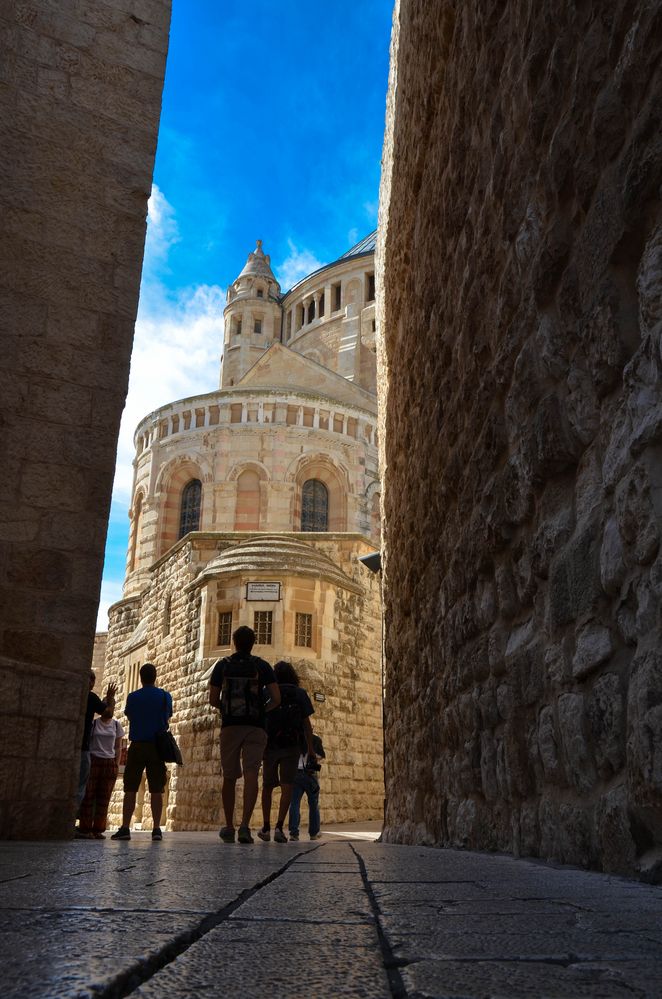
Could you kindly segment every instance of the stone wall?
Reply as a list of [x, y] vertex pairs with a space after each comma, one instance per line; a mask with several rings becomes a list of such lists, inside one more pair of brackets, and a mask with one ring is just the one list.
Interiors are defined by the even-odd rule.
[[0, 773], [0, 837], [54, 837], [71, 835], [84, 705], [88, 683], [119, 423], [126, 393], [164, 71], [170, 0], [64, 0], [52, 3], [7, 1], [0, 10], [2, 155], [0, 159], [0, 281], [3, 325], [0, 376], [0, 461], [2, 465], [0, 492], [0, 725], [4, 734]]
[[95, 633], [91, 668], [95, 675], [95, 690], [102, 698], [104, 691], [104, 673], [107, 642], [107, 632]]
[[662, 552], [662, 314], [661, 154], [659, 57], [662, 34], [660, 6], [641, 0], [573, 3], [401, 0], [395, 14], [380, 213], [378, 284], [386, 533], [387, 839], [503, 850], [654, 878], [662, 872]]
[[[266, 572], [266, 578], [281, 581], [282, 593], [278, 605], [246, 602], [246, 579], [265, 579], [264, 569], [248, 568], [240, 575], [204, 578], [213, 559], [226, 550], [235, 550], [238, 544], [259, 544], [259, 536], [239, 533], [197, 533], [187, 535], [153, 566], [150, 583], [140, 597], [123, 600], [110, 609], [105, 682], [118, 682], [118, 718], [129, 730], [123, 711], [127, 694], [138, 686], [137, 666], [148, 660], [158, 667], [157, 684], [172, 692], [174, 710], [171, 725], [185, 760], [184, 768], [170, 767], [165, 819], [168, 830], [217, 830], [221, 824], [219, 713], [208, 704], [208, 677], [216, 660], [231, 653], [231, 647], [217, 647], [217, 601], [233, 612], [232, 628], [253, 623], [254, 610], [274, 609], [273, 645], [255, 646], [255, 653], [273, 664], [282, 658], [293, 662], [314, 703], [313, 729], [322, 737], [327, 755], [321, 775], [321, 808], [323, 823], [379, 819], [383, 813], [383, 770], [380, 642], [381, 638], [379, 582], [356, 559], [372, 550], [367, 540], [356, 534], [313, 533], [282, 535], [326, 556], [347, 578], [347, 587], [299, 572], [292, 557]], [[294, 645], [294, 611], [312, 612], [316, 637], [310, 649]], [[122, 789], [119, 780], [109, 810], [110, 825], [120, 823]], [[133, 819], [147, 829], [152, 824], [146, 792]], [[237, 813], [242, 802], [240, 781]], [[258, 825], [259, 805], [253, 823]]]

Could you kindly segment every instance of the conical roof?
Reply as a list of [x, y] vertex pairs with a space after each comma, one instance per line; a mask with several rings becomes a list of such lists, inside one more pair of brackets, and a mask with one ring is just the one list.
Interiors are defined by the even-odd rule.
[[270, 279], [276, 281], [275, 277], [271, 269], [270, 262], [270, 256], [265, 254], [262, 249], [262, 240], [257, 239], [255, 251], [249, 253], [246, 264], [238, 277], [249, 276], [258, 276]]

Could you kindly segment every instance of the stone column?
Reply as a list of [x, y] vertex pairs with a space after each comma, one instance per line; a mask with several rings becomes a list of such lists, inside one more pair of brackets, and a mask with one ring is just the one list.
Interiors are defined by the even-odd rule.
[[2, 405], [0, 563], [0, 650], [2, 733], [0, 765], [0, 838], [62, 838], [72, 835], [84, 710], [86, 705], [118, 431], [126, 393], [141, 270], [147, 200], [151, 188], [170, 16], [170, 0], [110, 2], [100, 8], [93, 0], [82, 0], [55, 17], [53, 5], [35, 5], [4, 4], [1, 21], [13, 45], [0, 92], [3, 151], [0, 167], [0, 214], [4, 332], [0, 353], [0, 397]]

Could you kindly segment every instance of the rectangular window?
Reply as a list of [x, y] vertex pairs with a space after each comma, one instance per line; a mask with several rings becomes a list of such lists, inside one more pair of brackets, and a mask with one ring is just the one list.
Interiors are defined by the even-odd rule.
[[263, 294], [263, 289], [257, 289], [257, 297], [259, 298], [263, 298], [264, 292]]
[[295, 646], [312, 647], [312, 614], [300, 613], [297, 612], [295, 618]]
[[241, 335], [242, 329], [242, 320], [238, 317], [235, 322], [234, 333], [236, 335]]
[[367, 275], [368, 286], [367, 299], [368, 303], [375, 300], [375, 277], [373, 272]]
[[262, 320], [257, 318], [254, 322], [254, 333], [257, 334], [261, 334], [262, 332]]
[[256, 636], [256, 645], [272, 645], [272, 636], [273, 614], [271, 611], [256, 611], [254, 614], [254, 629]]
[[219, 613], [218, 621], [217, 644], [220, 646], [231, 646], [232, 620], [232, 611]]
[[332, 294], [333, 310], [338, 311], [341, 307], [341, 284], [337, 284], [332, 286], [331, 290]]

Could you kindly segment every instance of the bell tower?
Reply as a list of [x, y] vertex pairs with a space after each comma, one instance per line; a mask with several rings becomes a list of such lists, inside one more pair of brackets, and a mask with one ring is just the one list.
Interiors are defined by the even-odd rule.
[[269, 256], [262, 251], [262, 240], [257, 240], [256, 250], [248, 254], [246, 265], [227, 291], [227, 302], [224, 312], [224, 348], [221, 363], [221, 388], [227, 388], [236, 384], [245, 373], [274, 341], [280, 340], [282, 312], [280, 301], [280, 287], [271, 269]]

